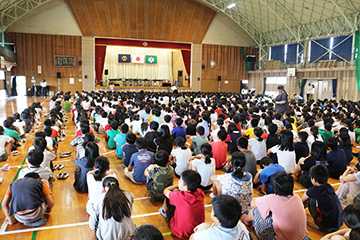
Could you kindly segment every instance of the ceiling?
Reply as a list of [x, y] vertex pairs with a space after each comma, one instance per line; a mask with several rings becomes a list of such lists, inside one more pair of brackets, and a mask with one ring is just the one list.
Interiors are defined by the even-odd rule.
[[[225, 14], [239, 25], [254, 41], [256, 46], [268, 46], [338, 35], [343, 35], [351, 33], [360, 27], [360, 0], [65, 0], [81, 31], [84, 36], [96, 36], [164, 40], [201, 43], [216, 13], [221, 12]], [[9, 26], [34, 9], [48, 2], [58, 0], [0, 0], [0, 23], [3, 30], [7, 30]], [[227, 7], [232, 3], [236, 3], [232, 9]]]
[[[213, 8], [214, 10], [223, 12], [240, 25], [254, 40], [259, 45], [273, 45], [286, 42], [296, 42], [308, 39], [319, 38], [332, 35], [341, 35], [352, 32], [358, 29], [360, 23], [359, 18], [360, 0], [197, 0]], [[228, 5], [235, 3], [234, 7], [229, 9]]]

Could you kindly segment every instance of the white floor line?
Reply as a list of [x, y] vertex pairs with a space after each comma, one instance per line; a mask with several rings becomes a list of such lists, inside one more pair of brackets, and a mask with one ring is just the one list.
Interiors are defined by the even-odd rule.
[[114, 151], [116, 150], [107, 152], [104, 153], [100, 155], [107, 155], [108, 154], [116, 152]]
[[8, 223], [5, 218], [4, 221], [0, 229], [0, 233], [4, 233], [5, 232], [8, 225]]
[[[0, 232], [0, 236], [3, 235], [15, 234], [27, 232], [31, 232], [38, 231], [55, 229], [72, 227], [81, 226], [89, 224], [89, 222], [82, 222], [78, 223], [68, 224], [59, 225], [44, 227], [32, 228], [28, 229], [16, 230], [5, 232]], [[137, 215], [132, 216], [131, 218], [135, 219], [138, 218], [152, 216], [156, 215], [160, 215], [160, 213], [158, 212], [152, 212], [154, 213], [150, 213]], [[209, 207], [213, 205], [209, 204], [207, 205], [205, 205], [205, 207]]]
[[58, 225], [46, 227], [31, 228], [29, 229], [16, 230], [0, 233], [0, 235], [19, 234], [17, 233], [32, 232], [37, 231], [48, 230], [62, 228], [72, 227], [79, 226], [87, 225], [90, 223], [88, 222], [80, 222], [82, 223], [78, 223], [68, 224]]
[[138, 198], [135, 198], [134, 201], [139, 200], [150, 199], [150, 197], [142, 197]]

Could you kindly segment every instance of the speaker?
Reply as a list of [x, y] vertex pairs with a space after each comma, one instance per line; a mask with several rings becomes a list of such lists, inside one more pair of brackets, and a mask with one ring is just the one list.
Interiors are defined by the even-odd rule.
[[108, 75], [108, 69], [105, 69], [104, 74], [104, 75]]
[[61, 78], [61, 72], [57, 72], [57, 77], [58, 79]]
[[83, 65], [82, 64], [82, 60], [79, 60], [78, 63], [79, 66]]
[[205, 64], [202, 64], [202, 69], [205, 69]]
[[221, 76], [218, 76], [218, 81], [221, 82]]
[[178, 71], [178, 77], [182, 77], [183, 73], [183, 71]]

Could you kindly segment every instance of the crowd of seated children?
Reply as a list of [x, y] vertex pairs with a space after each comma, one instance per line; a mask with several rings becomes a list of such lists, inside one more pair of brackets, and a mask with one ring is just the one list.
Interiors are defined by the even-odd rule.
[[[311, 173], [312, 168], [328, 169], [330, 177], [343, 179], [343, 185], [348, 181], [354, 181], [352, 174], [346, 174], [346, 166], [352, 159], [352, 145], [356, 139], [352, 124], [360, 115], [357, 103], [341, 101], [338, 103], [333, 101], [319, 102], [310, 101], [306, 103], [295, 102], [283, 121], [281, 115], [273, 113], [273, 103], [265, 98], [226, 93], [221, 98], [212, 94], [191, 93], [170, 95], [165, 105], [163, 98], [167, 94], [159, 93], [143, 93], [143, 101], [134, 101], [135, 94], [94, 92], [89, 93], [76, 94], [76, 103], [72, 106], [77, 135], [70, 145], [77, 146], [76, 156], [75, 189], [80, 192], [90, 192], [86, 210], [90, 215], [90, 224], [98, 239], [106, 239], [111, 235], [121, 238], [130, 236], [135, 230], [131, 217], [132, 196], [119, 188], [115, 171], [109, 169], [109, 159], [99, 155], [98, 147], [90, 125], [90, 120], [94, 120], [94, 128], [104, 132], [108, 139], [106, 142], [109, 149], [116, 149], [117, 156], [123, 160], [125, 175], [133, 182], [139, 184], [147, 183], [150, 197], [157, 201], [164, 201], [164, 208], [159, 211], [168, 216], [171, 230], [176, 237], [189, 237], [196, 226], [204, 221], [204, 191], [213, 187], [214, 201], [227, 202], [231, 205], [230, 195], [238, 199], [241, 209], [241, 215], [233, 218], [243, 219], [246, 224], [253, 222], [256, 233], [260, 239], [274, 239], [274, 236], [292, 239], [306, 239], [306, 219], [304, 209], [300, 199], [293, 192], [293, 180], [286, 172], [301, 176], [302, 184], [309, 189], [304, 196], [309, 196], [308, 204], [315, 199], [314, 190], [328, 185], [321, 180], [324, 176], [317, 177]], [[53, 101], [49, 119], [46, 120], [45, 135], [35, 139], [35, 149], [29, 152], [27, 172], [39, 172], [40, 176], [52, 173], [49, 158], [43, 156], [50, 151], [56, 151], [56, 141], [61, 135], [62, 122], [61, 105], [58, 101]], [[236, 223], [226, 224], [228, 215], [220, 215], [219, 208], [214, 206], [214, 220], [217, 226], [202, 231], [198, 228], [192, 238], [199, 236], [216, 236], [222, 228], [242, 236], [247, 240], [248, 234], [244, 228]], [[42, 109], [36, 104], [29, 109], [23, 112], [20, 118], [25, 122], [25, 132], [31, 130], [31, 126], [41, 114]], [[318, 224], [323, 232], [338, 229], [341, 220], [341, 212], [332, 218], [338, 225], [330, 226]], [[255, 200], [250, 211], [253, 184], [268, 195]], [[11, 130], [24, 126], [17, 126], [12, 119], [7, 119], [5, 128], [12, 134]], [[112, 202], [108, 202], [114, 195], [123, 197], [124, 201], [115, 208]], [[223, 167], [229, 173], [216, 176], [215, 169]], [[181, 176], [178, 186], [171, 186], [174, 175]], [[289, 222], [296, 223], [290, 234], [287, 230]], [[256, 161], [260, 161], [261, 171], [257, 172]], [[331, 199], [337, 200], [335, 193], [331, 193]], [[279, 211], [294, 211], [284, 215]], [[43, 157], [38, 157], [32, 160], [33, 155], [40, 156], [41, 152]], [[190, 148], [186, 147], [186, 141], [190, 141]], [[229, 152], [233, 156], [225, 159]], [[345, 153], [337, 157], [337, 152]], [[122, 231], [114, 231], [116, 227]], [[326, 153], [328, 147], [331, 151]]]

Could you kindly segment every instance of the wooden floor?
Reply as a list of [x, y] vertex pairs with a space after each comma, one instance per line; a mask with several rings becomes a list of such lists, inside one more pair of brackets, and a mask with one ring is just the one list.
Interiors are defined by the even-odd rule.
[[[66, 166], [61, 172], [68, 172], [71, 176], [65, 180], [55, 181], [53, 187], [53, 196], [55, 201], [55, 205], [50, 215], [46, 216], [49, 220], [45, 226], [37, 228], [30, 228], [18, 223], [11, 226], [6, 224], [4, 215], [2, 211], [0, 213], [0, 240], [3, 239], [41, 240], [46, 239], [58, 240], [69, 239], [94, 239], [94, 232], [88, 227], [88, 215], [85, 208], [87, 200], [87, 194], [80, 194], [75, 191], [72, 185], [74, 180], [73, 176], [75, 169], [74, 159], [75, 153], [75, 148], [70, 147], [70, 142], [75, 136], [73, 121], [68, 121], [67, 126], [67, 134], [64, 142], [59, 143], [59, 153], [67, 151], [72, 151], [73, 153], [71, 157], [64, 159], [58, 158], [54, 163], [60, 163]], [[99, 145], [100, 153], [108, 157], [111, 163], [111, 168], [116, 169], [119, 173], [118, 177], [121, 188], [134, 193], [135, 199], [132, 214], [133, 220], [137, 226], [145, 224], [151, 224], [157, 227], [164, 235], [166, 239], [178, 239], [170, 233], [169, 226], [164, 218], [158, 214], [158, 209], [162, 203], [152, 201], [148, 196], [148, 192], [145, 185], [135, 185], [125, 178], [123, 170], [123, 165], [114, 152], [109, 150], [106, 145], [104, 139], [104, 135], [97, 135], [101, 140]], [[33, 133], [30, 133], [26, 141], [20, 148], [21, 155], [9, 158], [8, 162], [11, 166], [11, 170], [4, 175], [5, 181], [0, 186], [0, 197], [2, 199], [10, 183], [17, 179], [17, 176], [21, 168], [26, 166], [25, 160], [28, 147], [33, 143]], [[43, 107], [47, 107], [48, 103], [48, 99], [31, 97], [18, 97], [5, 100], [0, 100], [0, 124], [7, 116], [11, 116], [15, 112], [20, 112], [32, 103], [37, 101], [41, 102]], [[308, 236], [312, 239], [320, 239], [324, 234], [318, 230], [307, 210]], [[209, 193], [206, 193], [205, 201], [206, 209], [206, 221], [211, 221], [210, 215], [211, 210]], [[305, 190], [300, 183], [295, 182], [295, 192], [301, 196]], [[338, 180], [330, 179], [329, 183], [334, 184], [334, 188], [337, 189], [339, 184]], [[254, 198], [261, 195], [254, 189]], [[217, 174], [222, 174], [222, 171], [217, 171]], [[253, 231], [252, 229], [252, 235], [257, 239]], [[175, 184], [179, 179], [175, 179]], [[56, 170], [54, 174], [59, 173]], [[39, 129], [43, 129], [41, 125]], [[67, 116], [71, 119], [70, 115]]]

